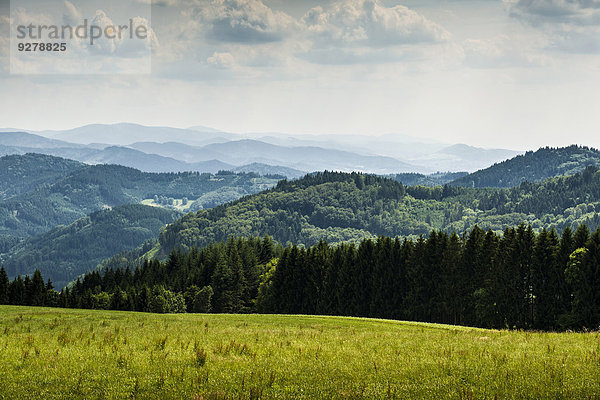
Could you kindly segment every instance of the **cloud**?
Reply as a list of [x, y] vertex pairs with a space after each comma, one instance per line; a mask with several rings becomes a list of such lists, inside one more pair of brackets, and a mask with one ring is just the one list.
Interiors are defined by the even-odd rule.
[[416, 45], [435, 45], [449, 42], [451, 34], [441, 26], [413, 10], [403, 6], [386, 7], [377, 0], [344, 0], [331, 4], [328, 8], [316, 7], [308, 11], [302, 19], [306, 37], [306, 51], [298, 56], [316, 63], [325, 64], [382, 63], [420, 59], [427, 52], [424, 46], [418, 50]]
[[235, 64], [235, 60], [231, 53], [222, 53], [216, 52], [206, 60], [209, 65], [218, 69], [231, 69]]
[[217, 42], [251, 44], [257, 44], [281, 41], [288, 36], [295, 27], [296, 23], [294, 19], [283, 12], [275, 11], [268, 7], [261, 0], [197, 0], [195, 6], [186, 11], [184, 15], [202, 21], [207, 38]]
[[127, 36], [118, 42], [118, 54], [122, 57], [135, 57], [144, 55], [159, 48], [159, 43], [157, 35], [151, 27], [147, 19], [142, 17], [132, 17], [132, 23], [133, 31], [136, 32], [139, 27], [145, 27], [146, 37], [145, 39], [131, 39]]
[[555, 32], [547, 48], [551, 50], [555, 50], [568, 53], [591, 54], [600, 54], [600, 28], [582, 27], [574, 26]]
[[10, 20], [7, 16], [0, 15], [0, 71], [7, 71], [9, 68], [9, 62], [8, 57], [10, 52], [9, 47], [10, 41], [9, 34], [10, 24]]
[[541, 66], [548, 62], [547, 57], [541, 54], [534, 48], [535, 44], [531, 42], [531, 37], [529, 41], [522, 38], [511, 37], [507, 35], [501, 35], [487, 40], [479, 39], [470, 39], [463, 42], [462, 46], [464, 53], [464, 63], [470, 67], [486, 69], [489, 68], [501, 68], [519, 66]]
[[80, 22], [83, 19], [80, 12], [73, 3], [67, 0], [64, 1], [65, 11], [63, 15], [63, 20], [64, 24], [74, 26]]
[[552, 50], [571, 53], [600, 53], [600, 45], [597, 40], [600, 35], [600, 0], [518, 0], [507, 2], [509, 14], [525, 23], [540, 29], [548, 35], [548, 50]]
[[599, 16], [600, 10], [600, 1], [596, 0], [518, 0], [516, 1], [508, 2], [510, 15], [534, 24], [557, 23], [599, 24], [600, 20]]
[[138, 3], [142, 4], [146, 4], [163, 7], [172, 7], [176, 6], [180, 4], [180, 0], [134, 0]]
[[317, 41], [327, 45], [365, 46], [382, 47], [406, 44], [437, 43], [448, 41], [451, 36], [444, 28], [405, 6], [385, 7], [376, 0], [346, 0], [335, 3], [325, 10], [321, 7], [316, 7], [312, 9], [303, 17], [303, 21], [309, 31]]

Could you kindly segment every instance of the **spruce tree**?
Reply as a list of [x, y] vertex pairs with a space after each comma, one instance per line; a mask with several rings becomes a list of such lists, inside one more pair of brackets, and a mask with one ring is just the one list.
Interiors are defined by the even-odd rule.
[[23, 280], [21, 276], [17, 276], [10, 285], [9, 290], [10, 304], [17, 305], [25, 305], [25, 285]]
[[3, 265], [0, 269], [0, 304], [5, 305], [5, 304], [9, 304], [10, 299], [9, 298], [9, 290], [10, 282], [4, 266]]

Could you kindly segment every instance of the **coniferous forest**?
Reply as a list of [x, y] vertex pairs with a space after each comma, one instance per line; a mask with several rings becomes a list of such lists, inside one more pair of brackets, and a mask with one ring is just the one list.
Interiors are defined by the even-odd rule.
[[600, 284], [600, 229], [591, 233], [583, 224], [574, 233], [567, 227], [560, 237], [552, 230], [535, 233], [530, 226], [523, 225], [505, 230], [502, 235], [475, 227], [467, 236], [434, 231], [426, 238], [422, 236], [415, 240], [382, 237], [332, 246], [324, 242], [308, 248], [294, 245], [283, 247], [268, 238], [234, 238], [187, 252], [173, 251], [165, 262], [145, 261], [135, 268], [113, 269], [90, 273], [58, 294], [37, 270], [33, 277], [17, 278], [10, 282], [4, 270], [0, 270], [0, 302], [6, 304], [40, 305], [81, 308], [130, 310], [150, 312], [186, 312], [315, 314], [386, 318], [497, 328], [517, 328], [541, 330], [594, 329], [600, 324], [600, 295], [596, 289]]

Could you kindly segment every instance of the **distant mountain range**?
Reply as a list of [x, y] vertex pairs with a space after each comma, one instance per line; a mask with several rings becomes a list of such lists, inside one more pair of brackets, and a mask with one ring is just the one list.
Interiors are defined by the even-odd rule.
[[135, 124], [123, 123], [110, 125], [94, 124], [69, 130], [61, 131], [45, 131], [39, 132], [40, 135], [54, 139], [80, 144], [103, 143], [124, 146], [136, 142], [162, 142], [169, 141], [187, 143], [195, 145], [205, 145], [211, 143], [233, 139], [235, 135], [207, 128], [203, 132], [197, 128], [193, 129], [182, 129], [167, 127], [149, 127]]
[[[285, 171], [288, 178], [294, 178], [304, 175], [304, 171], [276, 165], [263, 164], [251, 163], [257, 167], [254, 171], [252, 165], [235, 164], [229, 164], [210, 157], [211, 151], [180, 143], [137, 143], [128, 147], [94, 143], [90, 145], [84, 145], [56, 140], [25, 132], [0, 132], [0, 156], [7, 155], [22, 155], [28, 153], [44, 154], [74, 160], [93, 165], [98, 164], [114, 164], [134, 168], [144, 172], [198, 172], [215, 173], [222, 170], [234, 171], [239, 168], [244, 171], [275, 175]], [[137, 150], [138, 148], [147, 150]]]
[[[197, 171], [214, 173], [221, 169], [243, 168], [249, 170], [248, 165], [261, 165], [261, 173], [274, 174], [283, 167], [290, 169], [285, 175], [289, 178], [296, 178], [304, 173], [322, 170], [355, 171], [379, 174], [389, 174], [411, 172], [430, 174], [439, 171], [475, 171], [520, 154], [514, 150], [484, 149], [463, 145], [453, 145], [425, 139], [393, 134], [380, 136], [358, 135], [318, 135], [274, 133], [257, 133], [235, 134], [201, 126], [184, 129], [165, 127], [152, 127], [123, 123], [111, 125], [89, 125], [65, 131], [54, 131], [26, 132], [39, 137], [19, 135], [12, 138], [6, 134], [0, 141], [0, 154], [22, 154], [34, 148], [39, 152], [78, 160], [87, 163], [116, 163], [149, 172]], [[277, 167], [272, 171], [268, 171], [267, 165]], [[126, 152], [123, 147], [140, 153]], [[8, 129], [0, 129], [7, 134]]]
[[522, 153], [517, 151], [501, 149], [483, 149], [461, 144], [446, 147], [430, 154], [410, 159], [410, 162], [428, 165], [438, 171], [450, 171], [454, 172], [465, 171], [474, 171], [488, 166], [514, 157]]

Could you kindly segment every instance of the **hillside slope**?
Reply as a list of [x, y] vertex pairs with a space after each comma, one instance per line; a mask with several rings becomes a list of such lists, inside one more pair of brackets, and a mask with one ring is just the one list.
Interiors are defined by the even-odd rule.
[[541, 148], [535, 152], [529, 151], [521, 155], [458, 179], [450, 183], [453, 185], [469, 187], [510, 187], [517, 186], [523, 181], [538, 182], [551, 177], [574, 174], [582, 171], [588, 166], [600, 167], [600, 151], [591, 148], [572, 145], [564, 148], [553, 148], [549, 147]]
[[[214, 192], [219, 194], [206, 204], [199, 204], [198, 209], [234, 200], [242, 196], [258, 192], [275, 185], [278, 179], [261, 177], [255, 174], [237, 174], [226, 172], [215, 175], [194, 173], [145, 173], [134, 169], [112, 165], [96, 165], [77, 168], [62, 179], [52, 183], [48, 182], [28, 192], [23, 192], [0, 203], [0, 234], [26, 237], [44, 233], [58, 225], [66, 225], [95, 211], [108, 207], [141, 202], [146, 199], [157, 197], [180, 199], [187, 198], [191, 202]], [[36, 174], [36, 168], [18, 172], [22, 176], [30, 176]], [[0, 191], [15, 192], [11, 185], [0, 187]], [[58, 163], [66, 163], [58, 159], [46, 158]]]
[[53, 281], [57, 288], [61, 288], [74, 278], [94, 268], [104, 259], [124, 250], [130, 250], [139, 246], [145, 241], [156, 237], [164, 226], [181, 216], [180, 212], [141, 205], [125, 205], [109, 210], [97, 211], [67, 226], [60, 226], [42, 235], [27, 239], [11, 249], [10, 255], [5, 255], [3, 262], [10, 276], [32, 274], [37, 269]]
[[500, 231], [507, 226], [515, 226], [523, 222], [532, 224], [535, 229], [555, 227], [560, 230], [567, 226], [574, 227], [580, 223], [586, 223], [593, 229], [600, 224], [600, 171], [591, 167], [582, 174], [552, 179], [538, 184], [525, 184], [512, 189], [475, 189], [456, 187], [406, 187], [392, 180], [368, 175], [325, 172], [290, 182], [282, 181], [273, 189], [209, 210], [189, 214], [169, 226], [159, 237], [163, 255], [178, 247], [203, 246], [211, 242], [225, 239], [230, 236], [261, 236], [268, 234], [281, 243], [289, 242], [312, 245], [323, 239], [329, 242], [339, 242], [383, 235], [394, 237], [427, 234], [433, 229], [462, 232], [469, 230], [475, 225]]
[[34, 190], [43, 185], [52, 184], [65, 177], [70, 173], [85, 165], [76, 161], [43, 155], [37, 154], [26, 154], [22, 156], [13, 155], [0, 158], [0, 201]]

